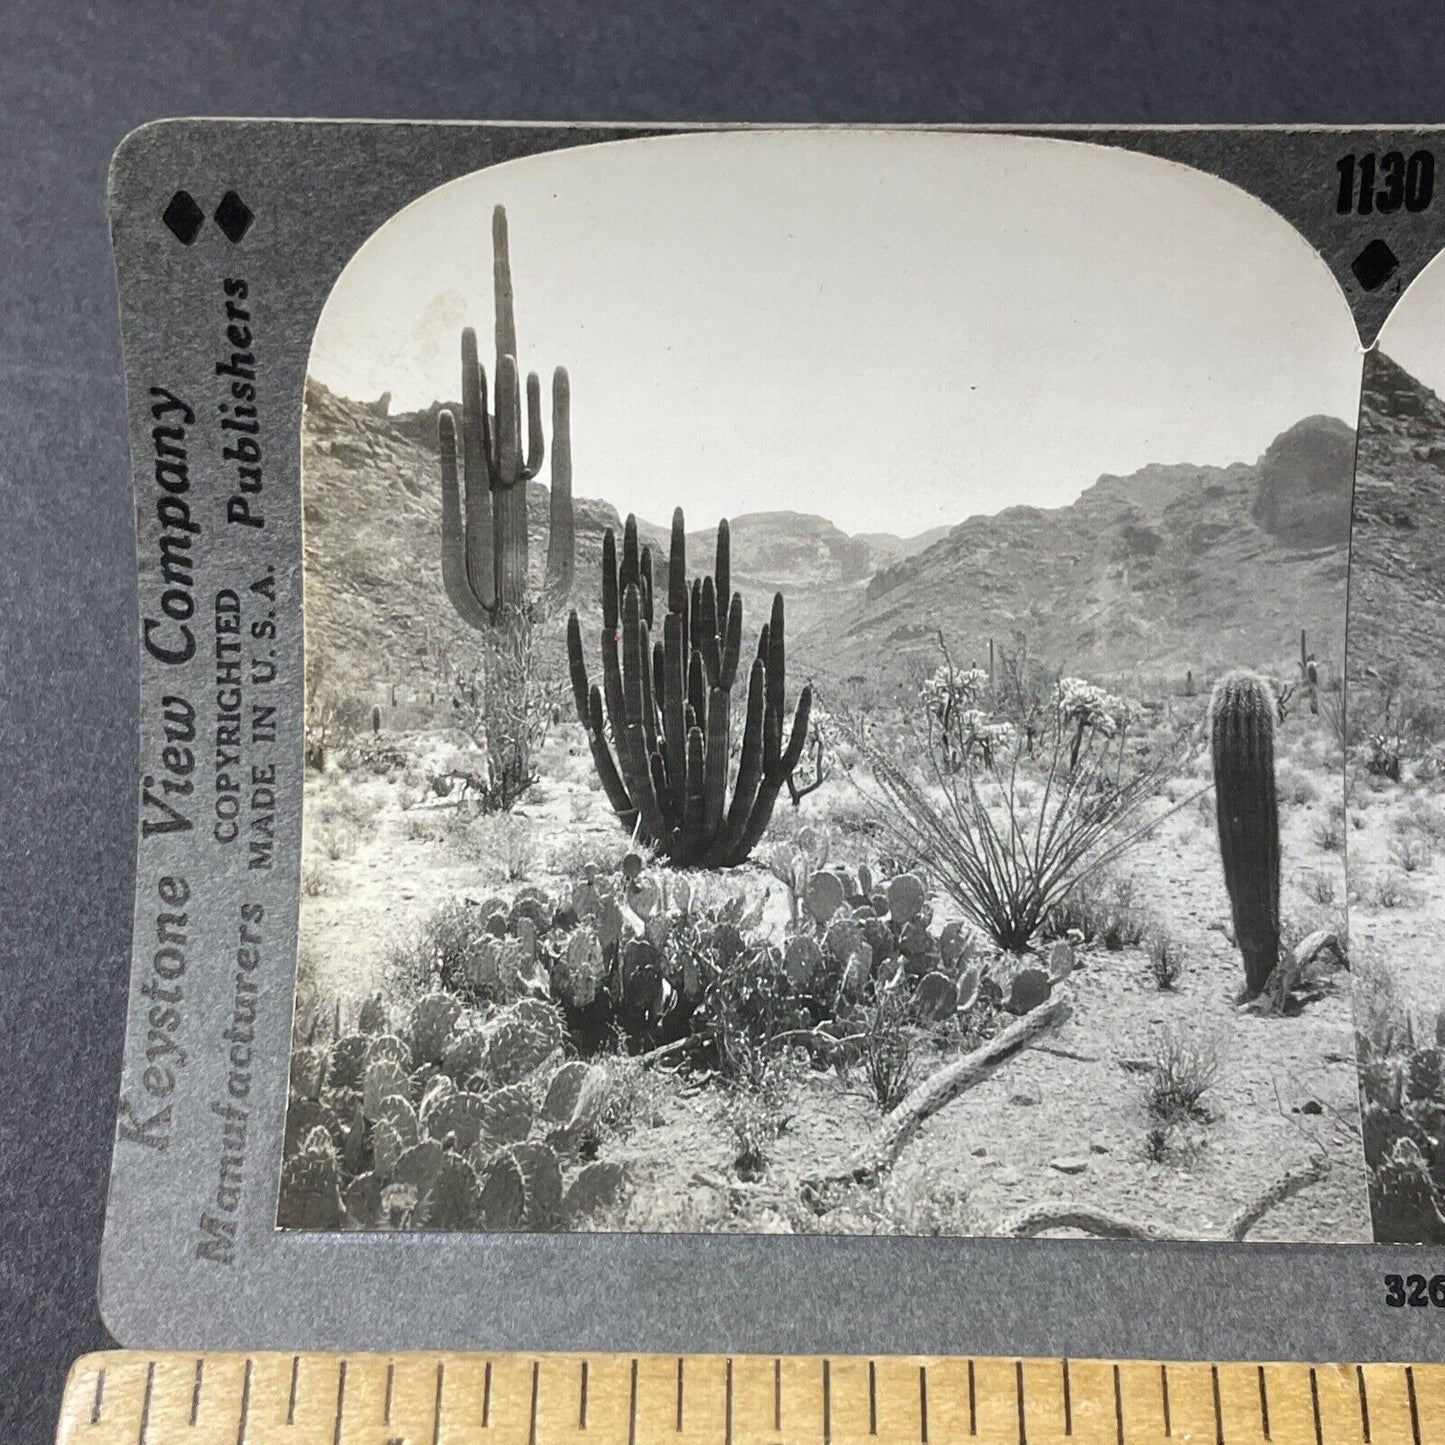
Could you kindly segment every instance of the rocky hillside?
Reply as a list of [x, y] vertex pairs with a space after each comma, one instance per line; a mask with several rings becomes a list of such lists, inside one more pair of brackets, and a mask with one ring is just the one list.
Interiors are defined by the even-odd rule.
[[1440, 648], [1445, 635], [1445, 504], [1445, 402], [1379, 351], [1371, 351], [1366, 360], [1354, 504], [1349, 661], [1351, 677], [1366, 678], [1399, 663], [1420, 682], [1429, 683], [1440, 674]]
[[796, 641], [815, 669], [837, 676], [877, 674], [880, 658], [915, 665], [936, 655], [936, 634], [941, 627], [960, 664], [986, 657], [990, 637], [1006, 648], [1023, 632], [1031, 654], [1054, 666], [1102, 676], [1195, 674], [1201, 679], [1230, 664], [1287, 668], [1303, 626], [1321, 659], [1339, 658], [1345, 602], [1354, 434], [1341, 420], [1320, 416], [1304, 419], [1279, 436], [1256, 463], [1227, 466], [1153, 465], [1126, 477], [1104, 475], [1069, 506], [1052, 509], [1021, 507], [967, 519], [927, 549], [877, 572], [852, 611], [835, 613]]
[[[430, 690], [438, 650], [466, 659], [474, 653], [475, 639], [447, 603], [440, 580], [440, 485], [435, 439], [438, 405], [421, 412], [388, 415], [387, 399], [362, 403], [339, 397], [315, 381], [307, 382], [303, 448], [304, 532], [308, 646], [331, 676], [333, 686], [371, 701], [388, 699], [393, 682], [404, 696]], [[749, 646], [778, 589], [788, 596], [790, 630], [805, 629], [838, 607], [852, 608], [878, 567], [929, 544], [935, 533], [909, 540], [881, 533], [853, 539], [821, 517], [778, 511], [731, 518], [734, 586], [743, 594]], [[576, 497], [577, 579], [572, 601], [587, 615], [598, 614], [602, 533], [621, 524], [615, 507], [580, 495]], [[539, 581], [546, 554], [547, 488], [539, 482], [529, 485], [530, 557], [534, 578]], [[717, 523], [711, 519], [688, 533], [690, 569], [712, 568]], [[664, 556], [668, 546], [668, 521], [639, 523], [642, 536]], [[704, 513], [692, 506], [688, 523], [704, 523]], [[560, 627], [552, 641], [560, 662]]]

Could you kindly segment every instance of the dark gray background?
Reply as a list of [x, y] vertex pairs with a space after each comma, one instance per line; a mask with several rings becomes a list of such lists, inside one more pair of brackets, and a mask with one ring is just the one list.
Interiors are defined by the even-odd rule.
[[90, 5], [11, 0], [0, 8], [0, 838], [0, 1438], [21, 1445], [50, 1438], [63, 1372], [76, 1353], [107, 1344], [95, 1310], [95, 1274], [119, 1057], [134, 847], [134, 560], [115, 305], [103, 211], [105, 163], [120, 136], [145, 119], [176, 114], [729, 120], [1411, 122], [1445, 121], [1445, 9], [1401, 0], [1375, 5], [1046, 4], [1031, 0], [710, 6], [686, 0], [647, 3], [419, 4], [119, 0]]

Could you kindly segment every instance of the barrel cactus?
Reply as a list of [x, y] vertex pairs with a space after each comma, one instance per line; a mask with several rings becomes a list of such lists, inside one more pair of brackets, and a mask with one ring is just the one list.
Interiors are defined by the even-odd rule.
[[1218, 836], [1224, 880], [1230, 901], [1236, 942], [1243, 959], [1246, 979], [1245, 998], [1261, 993], [1278, 960], [1280, 935], [1280, 841], [1275, 784], [1274, 754], [1275, 698], [1269, 683], [1252, 671], [1238, 670], [1227, 673], [1215, 684], [1210, 705], [1210, 725]]

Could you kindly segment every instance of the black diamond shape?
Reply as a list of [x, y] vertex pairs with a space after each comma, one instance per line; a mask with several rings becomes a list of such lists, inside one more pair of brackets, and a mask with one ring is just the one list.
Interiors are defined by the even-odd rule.
[[1352, 271], [1363, 290], [1374, 291], [1393, 275], [1400, 265], [1398, 259], [1385, 241], [1378, 238], [1368, 243], [1351, 264]]
[[214, 214], [214, 219], [223, 232], [232, 243], [238, 243], [249, 228], [254, 218], [253, 212], [249, 209], [234, 190], [228, 190], [222, 198]]
[[174, 194], [162, 215], [163, 222], [183, 244], [190, 245], [195, 239], [205, 218], [204, 213], [190, 193], [180, 189]]

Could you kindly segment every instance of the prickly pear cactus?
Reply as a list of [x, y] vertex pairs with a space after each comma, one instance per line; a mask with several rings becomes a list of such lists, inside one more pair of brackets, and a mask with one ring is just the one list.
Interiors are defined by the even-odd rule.
[[351, 1089], [359, 1086], [366, 1066], [368, 1049], [370, 1041], [366, 1035], [347, 1035], [336, 1040], [331, 1047], [328, 1068], [328, 1082], [332, 1087], [340, 1089]]
[[906, 924], [922, 910], [927, 900], [926, 891], [921, 881], [913, 875], [904, 873], [889, 880], [886, 893], [889, 914], [899, 926]]
[[500, 1018], [490, 1031], [486, 1068], [496, 1082], [503, 1085], [516, 1083], [534, 1071], [561, 1046], [558, 1031], [534, 1019], [514, 1014]]
[[808, 991], [819, 977], [824, 965], [824, 955], [821, 947], [812, 937], [799, 935], [789, 939], [784, 949], [783, 964], [785, 974], [795, 991], [802, 993]]
[[1445, 1077], [1445, 1015], [1443, 1011], [1436, 1022], [1436, 1042], [1420, 1042], [1410, 1024], [1379, 1039], [1360, 1039], [1363, 1142], [1370, 1175], [1370, 1189], [1375, 1238], [1380, 1243], [1445, 1245]]
[[1005, 1005], [1009, 1012], [1018, 1015], [1026, 1014], [1039, 1007], [1048, 1000], [1052, 989], [1052, 982], [1047, 969], [1030, 965], [1017, 970], [1010, 979]]
[[340, 1177], [335, 1153], [321, 1131], [313, 1131], [301, 1149], [283, 1164], [278, 1222], [281, 1228], [320, 1230], [340, 1229], [345, 1217], [345, 1210], [340, 1191]]
[[460, 1086], [464, 1086], [468, 1080], [482, 1069], [488, 1050], [487, 1035], [480, 1028], [452, 1035], [447, 1045], [440, 1064], [442, 1072]]
[[353, 1229], [378, 1229], [384, 1225], [385, 1219], [382, 1207], [383, 1181], [374, 1173], [369, 1171], [358, 1175], [346, 1186], [343, 1197], [346, 1222]]
[[482, 1191], [475, 1172], [465, 1159], [454, 1153], [448, 1153], [441, 1161], [425, 1192], [420, 1196], [416, 1208], [416, 1223], [419, 1228], [449, 1231], [461, 1231], [476, 1228], [481, 1219], [481, 1203]]
[[550, 1079], [541, 1111], [541, 1119], [564, 1130], [574, 1130], [591, 1124], [604, 1101], [605, 1080], [601, 1069], [580, 1060], [574, 1060], [559, 1066]]
[[379, 1117], [383, 1102], [394, 1095], [409, 1099], [410, 1085], [408, 1077], [393, 1060], [383, 1059], [367, 1065], [362, 1081], [363, 1108], [367, 1118], [374, 1120]]
[[958, 989], [955, 982], [940, 972], [931, 972], [920, 978], [914, 993], [914, 1008], [919, 1017], [929, 1022], [938, 1022], [952, 1016], [958, 1008]]
[[455, 997], [444, 993], [433, 993], [419, 1000], [413, 1010], [410, 1023], [411, 1053], [416, 1063], [428, 1062], [441, 1063], [454, 1027], [461, 1012], [461, 1005]]
[[481, 1110], [480, 1135], [490, 1144], [497, 1146], [525, 1139], [532, 1128], [533, 1114], [532, 1102], [527, 1090], [518, 1085], [507, 1085], [483, 1097]]
[[561, 1220], [563, 1229], [575, 1229], [602, 1210], [610, 1208], [618, 1203], [623, 1193], [625, 1178], [622, 1166], [612, 1161], [596, 1161], [584, 1167], [568, 1186], [561, 1203]]
[[434, 1139], [423, 1139], [401, 1153], [390, 1173], [390, 1182], [410, 1188], [420, 1197], [430, 1185], [441, 1165], [444, 1155], [443, 1146]]
[[293, 1095], [287, 1117], [283, 1152], [287, 1156], [299, 1150], [316, 1128], [323, 1128], [334, 1142], [341, 1137], [341, 1125], [335, 1113], [326, 1103], [299, 1095]]
[[358, 1022], [358, 1032], [367, 1035], [387, 1032], [389, 1027], [389, 1010], [380, 992], [362, 1004]]
[[421, 1116], [421, 1126], [428, 1137], [439, 1141], [460, 1152], [465, 1151], [477, 1142], [486, 1122], [486, 1100], [474, 1093], [454, 1092], [424, 1104]]
[[523, 1228], [526, 1210], [526, 1189], [521, 1166], [510, 1151], [503, 1151], [491, 1159], [487, 1167], [478, 1203], [478, 1212], [483, 1228], [489, 1231], [515, 1231]]
[[844, 885], [837, 875], [829, 872], [816, 872], [811, 875], [806, 890], [805, 900], [809, 913], [819, 924], [826, 925], [845, 904]]
[[510, 1152], [521, 1173], [524, 1191], [523, 1226], [530, 1230], [542, 1230], [554, 1227], [559, 1217], [563, 1195], [562, 1175], [558, 1157], [550, 1145], [536, 1141], [525, 1141], [512, 1146]]
[[318, 1100], [326, 1081], [329, 1062], [329, 1050], [318, 1046], [293, 1048], [290, 1065], [290, 1083], [292, 1090], [306, 1099]]
[[370, 1036], [365, 1056], [367, 1065], [383, 1060], [388, 1060], [394, 1063], [404, 1072], [409, 1073], [413, 1067], [411, 1050], [404, 1040], [395, 1035], [382, 1033]]

